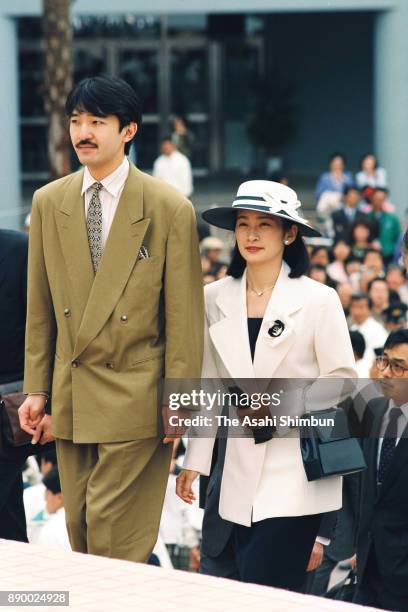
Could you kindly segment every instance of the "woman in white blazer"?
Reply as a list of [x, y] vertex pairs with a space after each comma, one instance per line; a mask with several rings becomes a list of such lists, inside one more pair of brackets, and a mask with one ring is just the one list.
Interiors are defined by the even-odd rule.
[[[242, 184], [231, 207], [210, 209], [203, 214], [204, 219], [215, 226], [235, 231], [236, 245], [228, 276], [205, 287], [206, 325], [203, 379], [257, 379], [255, 384], [266, 387], [271, 378], [294, 379], [328, 377], [356, 377], [354, 358], [345, 317], [337, 293], [332, 289], [306, 277], [309, 258], [301, 235], [320, 236], [297, 211], [300, 206], [295, 192], [287, 186], [269, 181], [249, 181]], [[219, 517], [233, 524], [228, 554], [233, 556], [240, 580], [302, 591], [307, 566], [323, 514], [341, 508], [342, 478], [335, 477], [309, 482], [306, 477], [301, 455], [299, 437], [274, 437], [267, 434], [264, 439], [228, 437], [222, 474], [219, 504]], [[177, 482], [177, 494], [189, 504], [194, 497], [191, 484], [198, 475], [210, 475], [214, 438], [190, 438], [183, 467]], [[300, 416], [308, 409], [300, 393], [294, 412]]]

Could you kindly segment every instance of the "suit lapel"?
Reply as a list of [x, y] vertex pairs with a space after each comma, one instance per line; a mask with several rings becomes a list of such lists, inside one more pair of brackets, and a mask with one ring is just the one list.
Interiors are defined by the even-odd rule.
[[90, 255], [85, 218], [84, 202], [81, 192], [83, 177], [83, 169], [73, 175], [72, 179], [67, 188], [60, 208], [56, 210], [56, 225], [68, 274], [79, 308], [81, 319], [86, 306], [94, 279], [94, 274]]
[[241, 279], [234, 280], [230, 283], [226, 283], [220, 291], [216, 299], [216, 303], [224, 317], [209, 327], [209, 332], [214, 345], [231, 377], [237, 379], [254, 378], [254, 372], [250, 349], [247, 321], [246, 292], [246, 270]]
[[378, 499], [382, 498], [384, 495], [399, 476], [402, 469], [408, 461], [408, 425], [404, 431], [401, 438], [398, 443], [396, 448], [388, 470], [385, 476], [384, 481], [378, 493]]
[[130, 169], [112, 224], [98, 271], [94, 279], [78, 334], [74, 352], [74, 358], [84, 351], [87, 346], [95, 337], [106, 322], [116, 305], [125, 287], [131, 272], [136, 262], [142, 242], [151, 219], [143, 219], [143, 186], [141, 173], [131, 164]]

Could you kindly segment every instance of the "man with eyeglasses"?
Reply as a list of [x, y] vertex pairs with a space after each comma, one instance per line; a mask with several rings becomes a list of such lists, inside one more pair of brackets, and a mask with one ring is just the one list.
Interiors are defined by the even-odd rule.
[[387, 610], [408, 611], [408, 329], [400, 329], [390, 333], [385, 343], [382, 355], [376, 359], [382, 396], [368, 402], [362, 425], [363, 437], [362, 444], [368, 468], [362, 475], [361, 503], [357, 545], [357, 562], [358, 588], [354, 602]]

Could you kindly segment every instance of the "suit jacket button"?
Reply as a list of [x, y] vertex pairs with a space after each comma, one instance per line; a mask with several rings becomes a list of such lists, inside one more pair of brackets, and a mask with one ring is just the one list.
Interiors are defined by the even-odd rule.
[[64, 308], [64, 316], [66, 317], [70, 317], [71, 313], [70, 309], [66, 308], [65, 310]]
[[77, 368], [79, 365], [79, 361], [75, 360], [73, 361], [72, 362], [72, 366], [73, 368]]
[[122, 315], [120, 318], [121, 322], [126, 323], [128, 321], [128, 317], [126, 315]]
[[106, 368], [110, 369], [114, 369], [114, 364], [111, 362], [106, 362], [105, 365]]

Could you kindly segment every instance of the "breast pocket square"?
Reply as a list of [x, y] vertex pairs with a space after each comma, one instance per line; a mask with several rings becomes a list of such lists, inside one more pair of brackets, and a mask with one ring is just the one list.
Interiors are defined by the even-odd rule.
[[144, 259], [150, 258], [149, 257], [149, 253], [147, 248], [143, 245], [142, 245], [139, 251], [137, 260]]

